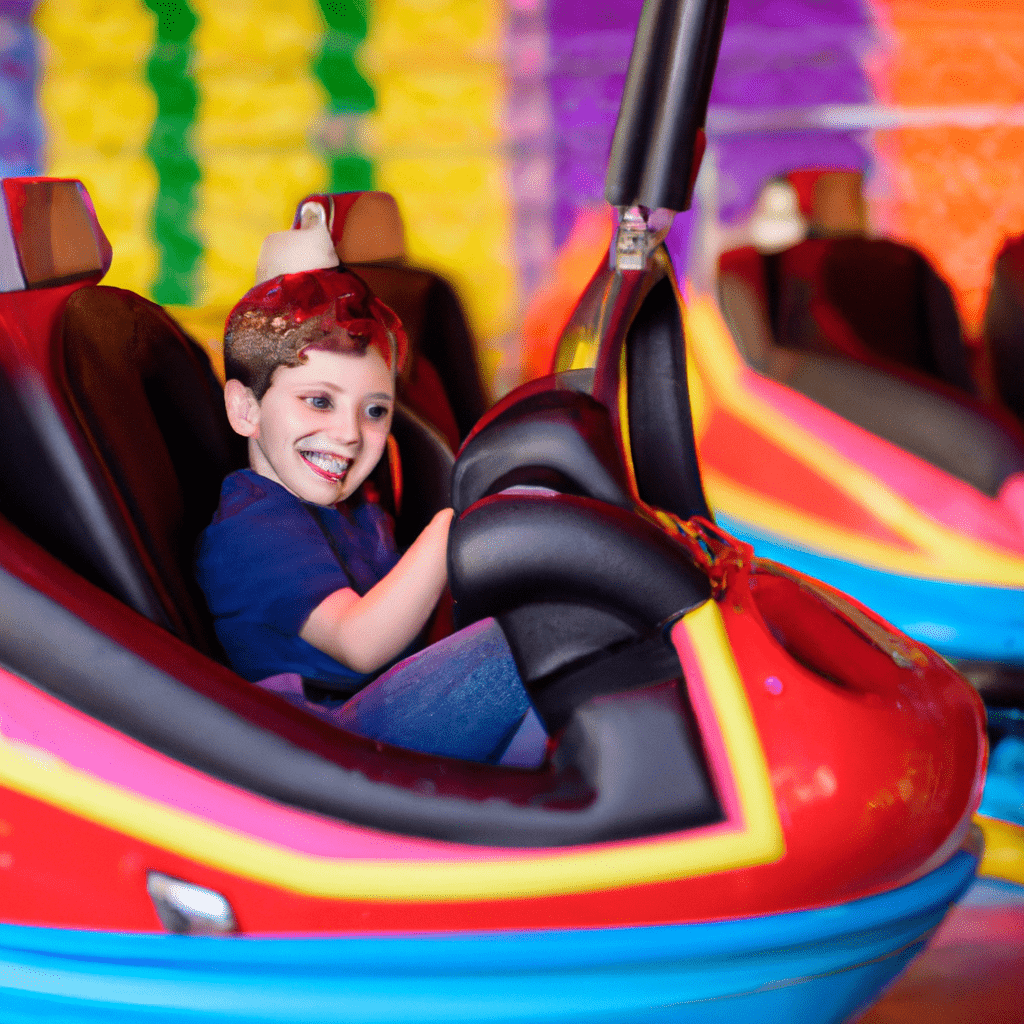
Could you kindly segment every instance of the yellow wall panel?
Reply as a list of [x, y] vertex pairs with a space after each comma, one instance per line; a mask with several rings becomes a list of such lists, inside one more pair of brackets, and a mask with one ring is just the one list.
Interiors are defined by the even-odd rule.
[[146, 63], [153, 45], [156, 18], [140, 0], [41, 0], [35, 10], [33, 19], [37, 32], [44, 41], [44, 60], [51, 69], [62, 74], [69, 70], [86, 68], [95, 73], [144, 76]]
[[324, 107], [325, 95], [319, 84], [311, 79], [292, 76], [282, 79], [223, 74], [202, 79], [200, 109], [193, 135], [196, 154], [203, 157], [225, 151], [237, 152], [244, 149], [258, 152], [300, 150], [308, 145], [311, 123]]
[[155, 40], [155, 18], [140, 0], [43, 0], [35, 12], [35, 26], [42, 40], [39, 103], [46, 130], [44, 173], [81, 179], [89, 190], [100, 222], [113, 247], [114, 261], [105, 282], [148, 294], [159, 265], [159, 255], [151, 237], [151, 216], [159, 182], [145, 149], [156, 113], [156, 102], [146, 77], [146, 64]]
[[268, 55], [273, 55], [274, 61], [297, 71], [318, 50], [323, 24], [318, 3], [312, 0], [190, 0], [190, 6], [200, 20], [192, 37], [195, 50], [195, 73], [200, 77], [219, 67], [242, 73], [264, 66]]
[[398, 55], [415, 53], [417, 63], [424, 67], [458, 66], [465, 55], [479, 59], [485, 56], [493, 57], [501, 52], [503, 37], [503, 6], [500, 0], [375, 0], [370, 4], [371, 22], [362, 58], [370, 75], [376, 80], [398, 65]]
[[157, 110], [155, 96], [148, 83], [140, 76], [108, 78], [97, 75], [94, 71], [72, 71], [56, 74], [49, 68], [40, 88], [40, 102], [49, 131], [48, 149], [55, 154], [78, 148], [92, 149], [107, 154], [143, 151], [148, 141]]
[[281, 154], [267, 154], [230, 152], [207, 154], [202, 162], [204, 177], [199, 189], [200, 199], [196, 218], [206, 247], [205, 264], [197, 305], [229, 307], [252, 285], [260, 245], [268, 233], [290, 227], [296, 203], [305, 194], [323, 189], [327, 174], [324, 162], [311, 151], [294, 151]]
[[512, 220], [502, 124], [505, 100], [504, 39], [504, 5], [496, 0], [383, 0], [372, 5], [369, 32], [358, 59], [376, 93], [377, 107], [366, 119], [366, 135], [375, 165], [375, 186], [395, 194], [406, 224], [410, 261], [432, 268], [450, 278], [463, 297], [471, 323], [483, 343], [485, 362], [489, 343], [498, 342], [511, 332], [517, 315], [517, 280], [512, 251]]
[[324, 27], [316, 0], [259, 0], [247, 3], [223, 3], [216, 0], [203, 0], [192, 4], [201, 21], [194, 36], [194, 73], [201, 97], [193, 132], [193, 148], [203, 173], [197, 192], [196, 228], [206, 249], [196, 304], [225, 312], [252, 284], [259, 247], [267, 233], [289, 227], [296, 202], [306, 193], [322, 190], [330, 177], [324, 159], [308, 145], [313, 126], [321, 117], [328, 96], [310, 68], [320, 46]]
[[441, 156], [458, 153], [487, 155], [501, 145], [503, 136], [501, 128], [504, 96], [503, 85], [494, 68], [483, 65], [457, 71], [431, 71], [393, 72], [387, 78], [374, 83], [377, 99], [377, 109], [366, 117], [366, 126], [375, 152], [385, 157], [389, 152], [425, 152]]

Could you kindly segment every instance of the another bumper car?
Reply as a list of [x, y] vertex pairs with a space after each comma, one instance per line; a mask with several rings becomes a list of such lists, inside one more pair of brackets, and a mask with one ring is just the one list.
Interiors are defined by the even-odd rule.
[[[973, 396], [956, 313], [947, 287], [918, 253], [882, 239], [811, 239], [768, 258], [746, 249], [723, 257], [721, 306], [709, 297], [691, 295], [683, 305], [690, 351], [689, 384], [701, 475], [718, 524], [747, 543], [761, 556], [778, 560], [848, 593], [952, 661], [980, 690], [989, 708], [989, 730], [995, 749], [983, 812], [1024, 826], [1024, 773], [1021, 769], [1024, 688], [1024, 434], [1012, 417]], [[594, 296], [607, 286], [600, 271], [566, 330], [559, 357], [561, 367], [585, 365], [593, 359]]]
[[698, 434], [706, 485], [721, 523], [757, 545], [758, 550], [832, 582], [953, 660], [984, 687], [1011, 680], [1024, 659], [1024, 435], [1013, 419], [973, 395], [956, 313], [947, 287], [918, 253], [883, 239], [811, 239], [770, 257], [742, 249], [722, 259], [722, 299], [728, 329], [708, 299], [691, 302], [693, 349], [701, 405]]

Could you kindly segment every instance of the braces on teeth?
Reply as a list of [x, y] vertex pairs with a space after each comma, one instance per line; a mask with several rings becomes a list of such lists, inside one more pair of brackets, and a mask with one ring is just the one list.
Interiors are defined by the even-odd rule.
[[351, 463], [351, 459], [333, 455], [324, 452], [314, 451], [302, 451], [302, 456], [308, 461], [329, 473], [338, 474], [344, 473]]

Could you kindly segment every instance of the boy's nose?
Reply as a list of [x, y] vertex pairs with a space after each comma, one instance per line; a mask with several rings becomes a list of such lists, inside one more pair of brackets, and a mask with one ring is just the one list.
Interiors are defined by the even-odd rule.
[[353, 444], [359, 440], [359, 428], [357, 411], [341, 405], [336, 411], [331, 424], [331, 436], [340, 443]]

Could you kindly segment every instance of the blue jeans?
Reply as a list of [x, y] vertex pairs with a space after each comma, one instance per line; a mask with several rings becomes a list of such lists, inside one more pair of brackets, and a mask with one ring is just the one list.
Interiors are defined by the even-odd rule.
[[534, 767], [544, 760], [547, 737], [522, 685], [504, 635], [494, 619], [485, 619], [473, 624], [398, 663], [344, 703], [333, 707], [306, 701], [298, 676], [279, 676], [257, 683], [341, 728], [372, 739], [426, 753], [489, 763]]

